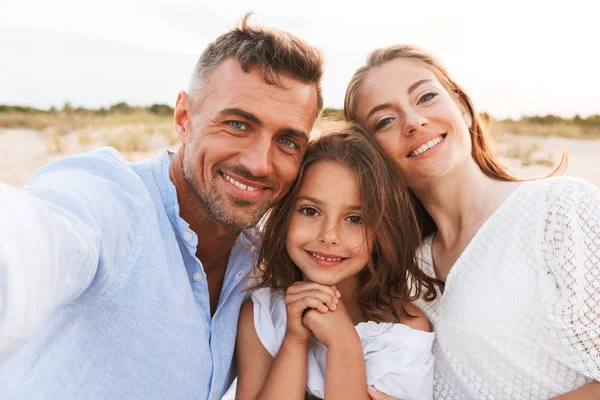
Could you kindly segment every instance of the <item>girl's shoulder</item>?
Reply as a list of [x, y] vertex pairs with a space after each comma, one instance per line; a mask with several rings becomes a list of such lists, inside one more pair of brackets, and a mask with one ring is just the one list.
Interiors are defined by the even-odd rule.
[[414, 304], [410, 302], [403, 302], [402, 304], [405, 310], [408, 315], [402, 315], [399, 322], [412, 328], [416, 330], [427, 332], [431, 332], [431, 326], [429, 321], [426, 315], [419, 307]]
[[419, 307], [409, 302], [405, 302], [404, 306], [405, 310], [411, 316], [403, 315], [398, 322], [391, 314], [388, 316], [383, 316], [385, 322], [377, 322], [371, 321], [359, 323], [356, 327], [358, 333], [364, 346], [371, 341], [376, 340], [385, 342], [389, 344], [397, 343], [404, 347], [421, 347], [430, 348], [435, 336], [431, 329], [430, 323], [425, 314]]
[[286, 328], [287, 318], [284, 296], [283, 293], [266, 288], [262, 288], [254, 291], [250, 296], [251, 300], [250, 304], [243, 305], [246, 309], [251, 308], [253, 315], [254, 328], [263, 345], [272, 356], [275, 357], [283, 340]]

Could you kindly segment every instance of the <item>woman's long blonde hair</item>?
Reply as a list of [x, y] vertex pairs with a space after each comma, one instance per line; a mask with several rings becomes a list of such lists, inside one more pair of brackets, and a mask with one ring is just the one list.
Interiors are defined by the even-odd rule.
[[[349, 84], [346, 92], [344, 106], [344, 113], [346, 120], [358, 123], [356, 113], [356, 99], [363, 83], [370, 70], [387, 62], [397, 59], [410, 59], [423, 63], [435, 73], [440, 82], [453, 97], [464, 105], [469, 112], [472, 122], [469, 129], [472, 143], [472, 156], [484, 174], [494, 179], [505, 181], [522, 181], [503, 165], [502, 165], [493, 147], [493, 139], [488, 125], [482, 116], [476, 112], [473, 102], [461, 86], [453, 80], [442, 62], [429, 52], [418, 47], [410, 45], [397, 45], [375, 50], [367, 56], [366, 64], [356, 71]], [[436, 230], [435, 224], [418, 199], [413, 195], [413, 199], [417, 205], [418, 212], [421, 225], [422, 234], [426, 236]], [[558, 167], [548, 176], [563, 174], [567, 166], [567, 157], [564, 151]]]

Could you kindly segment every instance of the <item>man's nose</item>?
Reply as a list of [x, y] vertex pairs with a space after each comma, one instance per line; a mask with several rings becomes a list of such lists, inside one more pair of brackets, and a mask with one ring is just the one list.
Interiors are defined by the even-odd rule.
[[262, 177], [269, 176], [273, 168], [273, 144], [270, 139], [262, 138], [258, 138], [252, 141], [251, 145], [247, 149], [243, 150], [242, 156], [240, 158], [240, 165], [253, 175], [257, 177]]

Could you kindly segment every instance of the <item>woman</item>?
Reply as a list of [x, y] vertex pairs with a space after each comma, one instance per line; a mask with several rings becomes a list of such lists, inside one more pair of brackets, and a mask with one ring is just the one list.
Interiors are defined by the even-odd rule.
[[[587, 398], [600, 395], [600, 297], [600, 190], [577, 178], [556, 177], [523, 182], [501, 165], [491, 148], [490, 138], [468, 95], [451, 78], [442, 64], [429, 53], [413, 46], [394, 46], [374, 51], [368, 58], [367, 64], [356, 72], [348, 87], [345, 102], [345, 117], [361, 125], [376, 138], [386, 153], [402, 172], [420, 212], [420, 223], [424, 239], [420, 250], [421, 268], [431, 276], [445, 282], [443, 294], [430, 302], [422, 301], [418, 303], [432, 323], [437, 336], [434, 348], [436, 359], [434, 397], [439, 399], [496, 398], [502, 399]], [[566, 166], [564, 158], [553, 176]], [[372, 398], [384, 398], [380, 392]]]

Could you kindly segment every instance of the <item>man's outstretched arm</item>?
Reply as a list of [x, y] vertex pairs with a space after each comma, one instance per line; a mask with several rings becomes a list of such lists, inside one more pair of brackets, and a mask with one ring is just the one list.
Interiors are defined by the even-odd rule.
[[100, 239], [98, 233], [65, 209], [22, 190], [0, 184], [0, 363], [9, 358], [25, 341], [31, 337], [57, 308], [75, 298], [85, 290], [94, 277], [98, 263], [100, 247]]

